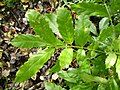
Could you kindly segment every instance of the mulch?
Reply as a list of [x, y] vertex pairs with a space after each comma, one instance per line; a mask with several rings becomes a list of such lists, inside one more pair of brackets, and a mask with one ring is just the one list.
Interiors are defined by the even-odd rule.
[[21, 65], [23, 65], [28, 59], [30, 54], [36, 53], [37, 52], [37, 48], [27, 49], [18, 48], [11, 45], [10, 42], [16, 35], [21, 34], [34, 34], [34, 33], [33, 29], [28, 25], [30, 24], [26, 21], [25, 16], [25, 14], [28, 9], [35, 9], [40, 11], [41, 10], [40, 8], [42, 7], [42, 13], [47, 13], [51, 10], [46, 8], [50, 8], [50, 4], [49, 3], [43, 6], [44, 5], [39, 2], [32, 2], [26, 3], [16, 2], [10, 7], [9, 7], [3, 4], [1, 5], [0, 6], [1, 10], [0, 8], [0, 90], [37, 90], [44, 90], [44, 83], [42, 83], [46, 80], [51, 80], [51, 78], [52, 74], [48, 75], [46, 75], [46, 71], [52, 66], [53, 66], [55, 61], [59, 55], [59, 54], [61, 50], [57, 50], [54, 56], [52, 57], [51, 58], [36, 75], [25, 82], [20, 84], [21, 83], [14, 83], [14, 81], [16, 73]]

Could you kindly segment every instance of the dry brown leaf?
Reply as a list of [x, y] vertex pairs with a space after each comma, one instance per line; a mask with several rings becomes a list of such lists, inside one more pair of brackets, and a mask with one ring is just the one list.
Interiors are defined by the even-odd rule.
[[30, 1], [28, 0], [21, 0], [22, 3], [26, 3]]
[[6, 68], [3, 72], [2, 70], [2, 76], [6, 77], [10, 74], [10, 70], [6, 70]]
[[1, 48], [0, 50], [0, 57], [1, 59], [2, 55], [3, 50]]

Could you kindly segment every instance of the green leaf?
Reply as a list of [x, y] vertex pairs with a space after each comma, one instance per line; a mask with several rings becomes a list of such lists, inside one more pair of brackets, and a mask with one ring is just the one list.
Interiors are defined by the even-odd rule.
[[88, 82], [94, 82], [103, 83], [107, 83], [108, 81], [104, 78], [96, 76], [93, 76], [86, 73], [81, 73], [80, 76], [83, 80], [83, 81]]
[[61, 69], [68, 67], [71, 62], [73, 58], [73, 49], [71, 48], [67, 48], [65, 49], [61, 52], [59, 57], [58, 58]]
[[117, 40], [116, 38], [112, 43], [112, 44], [114, 51], [120, 51], [120, 35]]
[[76, 45], [78, 45], [82, 47], [83, 46], [86, 44], [89, 38], [89, 32], [88, 28], [84, 28], [84, 29], [77, 31], [75, 31], [75, 41]]
[[105, 9], [104, 5], [96, 4], [97, 3], [92, 3], [88, 2], [90, 3], [81, 2], [77, 4], [73, 4], [71, 5], [72, 9], [73, 10], [80, 14], [82, 12], [84, 12], [84, 14], [91, 15], [92, 16], [97, 15], [104, 16], [108, 16], [108, 14], [106, 8]]
[[31, 56], [25, 64], [21, 66], [16, 75], [15, 82], [22, 82], [28, 79], [33, 76], [36, 72], [38, 72], [40, 68], [42, 68], [45, 62], [49, 59], [50, 59], [50, 58], [53, 54], [55, 50], [52, 48], [50, 48], [46, 50], [43, 50], [39, 53], [35, 55]]
[[63, 43], [54, 36], [54, 34], [49, 26], [49, 22], [44, 18], [47, 17], [34, 10], [29, 10], [25, 13], [27, 14], [25, 15], [27, 19], [30, 23], [30, 25], [34, 28], [36, 35], [37, 33], [40, 37], [41, 38], [46, 42], [52, 45], [62, 45]]
[[95, 35], [98, 35], [97, 30], [95, 25], [91, 22], [90, 31], [91, 32]]
[[116, 12], [120, 10], [120, 5], [119, 7], [120, 3], [120, 0], [111, 0], [110, 11], [111, 9], [111, 14], [113, 14], [118, 13]]
[[53, 73], [60, 71], [61, 69], [59, 62], [59, 61], [58, 59], [54, 66], [50, 69], [50, 72]]
[[109, 68], [115, 64], [117, 57], [118, 56], [114, 53], [110, 53], [107, 57], [105, 61], [106, 68]]
[[107, 38], [112, 37], [114, 32], [113, 33], [113, 28], [111, 26], [106, 29], [102, 30], [101, 30], [100, 34], [98, 38], [98, 40], [102, 42], [106, 40]]
[[109, 83], [110, 89], [111, 90], [119, 90], [119, 87], [117, 83], [114, 78], [111, 78]]
[[76, 83], [81, 80], [87, 83], [96, 82], [105, 84], [108, 83], [108, 80], [104, 78], [96, 76], [93, 76], [89, 74], [82, 72], [78, 69], [70, 69], [72, 70], [64, 71], [60, 71], [58, 74], [59, 76], [67, 81], [72, 83]]
[[81, 14], [78, 18], [77, 22], [76, 20], [75, 33], [75, 41], [76, 45], [84, 46], [87, 42], [88, 40], [89, 42], [90, 37], [89, 32], [90, 34], [90, 29], [91, 23], [88, 18], [88, 16], [82, 15]]
[[99, 54], [99, 56], [95, 57], [92, 61], [92, 66], [93, 64], [92, 69], [91, 71], [93, 75], [106, 75], [107, 70], [105, 64], [106, 55], [104, 54]]
[[52, 30], [52, 32], [56, 34], [58, 37], [62, 38], [61, 34], [59, 33], [57, 21], [57, 15], [56, 15], [52, 13], [53, 14], [46, 14], [46, 20], [50, 21], [49, 22], [49, 26]]
[[85, 82], [93, 82], [94, 81], [94, 77], [93, 76], [86, 73], [81, 73], [83, 74], [80, 74], [81, 79]]
[[[109, 27], [105, 29], [100, 31], [100, 34], [98, 38], [100, 42], [101, 40], [101, 42], [106, 40], [108, 38], [112, 37], [115, 32], [116, 37], [119, 37], [120, 33], [120, 29], [118, 28], [120, 28], [120, 24], [116, 24], [118, 25], [112, 27], [112, 26]], [[106, 35], [106, 33], [107, 33], [107, 34]]]
[[85, 59], [86, 53], [85, 55], [85, 50], [83, 49], [78, 49], [76, 59], [79, 61], [83, 60], [82, 61]]
[[108, 80], [104, 78], [96, 76], [94, 76], [94, 81], [97, 82], [105, 84], [109, 83], [108, 82]]
[[45, 82], [45, 89], [48, 90], [66, 90], [59, 85], [56, 85], [55, 83]]
[[97, 90], [106, 90], [105, 87], [105, 85], [101, 84], [99, 84]]
[[79, 61], [79, 63], [78, 63], [80, 67], [80, 71], [83, 72], [90, 73], [91, 71], [90, 66], [90, 62], [86, 59]]
[[11, 42], [11, 44], [17, 47], [26, 48], [40, 47], [45, 46], [48, 44], [44, 42], [43, 41], [38, 35], [29, 35], [31, 34], [28, 35], [23, 34], [16, 36]]
[[120, 79], [120, 57], [119, 55], [117, 60], [116, 67], [116, 72], [118, 73], [119, 81]]
[[[32, 27], [36, 27], [35, 26], [40, 24], [39, 18], [40, 20], [40, 16], [39, 12], [36, 11], [32, 9], [30, 9], [26, 12], [25, 16], [29, 22]], [[39, 33], [36, 29], [35, 31]], [[36, 23], [36, 21], [37, 21], [37, 22]]]
[[116, 37], [119, 37], [120, 33], [120, 23], [115, 26]]
[[112, 42], [112, 44], [114, 51], [119, 51], [120, 49], [120, 40], [116, 39]]
[[91, 50], [87, 53], [89, 53], [89, 56], [88, 54], [89, 58], [95, 58], [97, 54], [97, 53], [94, 51], [98, 49], [99, 45], [99, 44], [96, 40], [90, 44], [88, 48], [88, 50]]
[[93, 0], [97, 3], [103, 3], [103, 0]]
[[83, 83], [79, 85], [75, 85], [77, 86], [74, 85], [74, 86], [70, 88], [70, 90], [94, 90], [92, 88], [94, 87], [88, 83], [89, 84]]
[[58, 72], [58, 75], [62, 78], [69, 82], [73, 83], [77, 83], [79, 76], [77, 73], [79, 73], [78, 70], [72, 69], [74, 70], [62, 71]]
[[59, 31], [63, 38], [66, 43], [71, 44], [72, 44], [74, 35], [74, 30], [72, 22], [72, 17], [70, 11], [64, 8], [60, 8], [59, 10], [58, 8], [57, 15], [57, 19], [58, 27]]
[[99, 29], [102, 30], [107, 28], [109, 24], [109, 19], [106, 17], [104, 17], [99, 23]]

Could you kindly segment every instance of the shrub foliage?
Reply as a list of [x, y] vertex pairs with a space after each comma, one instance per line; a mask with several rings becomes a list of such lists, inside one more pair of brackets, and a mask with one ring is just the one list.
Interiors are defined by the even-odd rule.
[[[77, 4], [73, 3], [68, 3], [70, 8], [70, 10], [63, 5], [62, 7], [58, 7], [55, 12], [40, 14], [38, 11], [31, 9], [27, 11], [25, 16], [27, 19], [30, 25], [34, 30], [35, 31], [35, 35], [19, 35], [14, 38], [11, 42], [14, 46], [22, 48], [32, 48], [36, 47], [38, 48], [42, 48], [42, 50], [39, 50], [37, 54], [33, 55], [29, 58], [27, 62], [22, 65], [17, 72], [15, 82], [23, 82], [30, 78], [42, 68], [45, 62], [47, 62], [54, 54], [57, 49], [62, 49], [62, 50], [58, 59], [54, 66], [48, 71], [51, 73], [56, 73], [60, 76], [59, 77], [64, 79], [67, 86], [69, 86], [70, 90], [93, 90], [93, 88], [96, 90], [119, 90], [120, 88], [120, 23], [118, 22], [114, 25], [112, 17], [118, 12], [120, 8], [119, 7], [120, 0], [110, 0], [110, 2], [104, 2], [101, 0], [93, 0], [87, 1], [83, 0], [83, 2], [79, 1]], [[53, 88], [55, 88], [54, 90], [65, 90], [65, 88], [50, 82], [45, 82], [45, 86], [47, 90], [53, 90]], [[102, 18], [99, 23], [99, 29], [97, 26], [97, 29], [95, 23], [89, 20], [91, 16], [97, 17], [101, 17]], [[69, 68], [69, 66], [73, 60], [77, 60], [76, 61], [79, 67], [66, 70], [63, 69]], [[73, 15], [73, 10], [75, 13], [75, 15]]]

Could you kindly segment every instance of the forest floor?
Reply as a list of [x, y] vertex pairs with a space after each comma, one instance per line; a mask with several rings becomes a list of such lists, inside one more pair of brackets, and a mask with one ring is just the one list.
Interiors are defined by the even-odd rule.
[[[44, 88], [44, 84], [43, 86], [44, 79], [43, 79], [38, 78], [41, 76], [41, 78], [42, 78], [42, 74], [43, 76], [46, 70], [44, 68], [39, 72], [34, 77], [30, 79], [24, 83], [20, 84], [14, 84], [14, 81], [16, 73], [21, 65], [28, 59], [30, 54], [34, 53], [38, 50], [36, 48], [30, 49], [24, 49], [13, 47], [10, 43], [10, 42], [16, 35], [21, 34], [34, 34], [33, 29], [30, 27], [29, 26], [28, 22], [26, 21], [25, 14], [28, 9], [34, 9], [39, 10], [40, 8], [40, 7], [39, 3], [32, 2], [26, 3], [16, 2], [12, 5], [6, 6], [8, 5], [5, 5], [0, 2], [0, 37], [0, 90], [35, 90], [43, 90]], [[51, 75], [49, 76], [45, 76], [43, 77], [47, 79], [51, 77]]]

